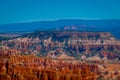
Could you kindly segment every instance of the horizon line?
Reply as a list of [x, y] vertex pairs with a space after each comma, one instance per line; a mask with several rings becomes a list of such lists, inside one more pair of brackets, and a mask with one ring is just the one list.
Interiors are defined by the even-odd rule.
[[72, 18], [74, 19], [70, 18], [72, 19], [66, 18], [64, 19], [56, 19], [52, 20], [54, 19], [50, 20], [39, 20], [27, 21], [21, 21], [9, 23], [4, 24], [0, 24], [0, 26], [3, 25], [18, 24], [23, 23], [28, 23], [41, 22], [49, 22], [56, 21], [69, 20], [120, 20], [120, 19], [104, 19], [98, 18], [94, 19], [84, 18], [79, 19], [81, 18]]

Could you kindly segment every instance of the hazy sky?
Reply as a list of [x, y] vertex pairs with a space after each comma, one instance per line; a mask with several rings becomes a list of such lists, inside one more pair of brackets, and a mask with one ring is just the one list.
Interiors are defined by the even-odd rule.
[[0, 24], [4, 24], [20, 22], [36, 21], [49, 20], [66, 19], [120, 19], [120, 0], [0, 0]]

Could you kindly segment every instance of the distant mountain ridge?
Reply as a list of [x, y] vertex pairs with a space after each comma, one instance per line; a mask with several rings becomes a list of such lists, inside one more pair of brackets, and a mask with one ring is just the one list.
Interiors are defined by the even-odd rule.
[[79, 27], [79, 30], [82, 31], [97, 31], [95, 32], [99, 31], [110, 32], [114, 34], [115, 36], [119, 36], [120, 30], [120, 20], [115, 19], [111, 20], [113, 19], [109, 20], [90, 20], [74, 19], [62, 19], [64, 20], [49, 21], [41, 21], [33, 22], [17, 23], [2, 25], [0, 25], [0, 32], [15, 31], [28, 31], [43, 30], [62, 30], [63, 27], [68, 26], [76, 26], [76, 28]]

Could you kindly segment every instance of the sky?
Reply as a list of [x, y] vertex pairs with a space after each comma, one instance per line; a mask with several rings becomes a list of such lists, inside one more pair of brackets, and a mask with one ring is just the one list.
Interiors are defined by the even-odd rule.
[[5, 24], [14, 23], [23, 22], [40, 21], [48, 21], [62, 19], [120, 19], [120, 0], [0, 0], [0, 24]]

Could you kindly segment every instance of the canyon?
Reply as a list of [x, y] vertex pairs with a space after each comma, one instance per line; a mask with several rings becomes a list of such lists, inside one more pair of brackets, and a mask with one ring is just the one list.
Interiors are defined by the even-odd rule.
[[115, 38], [110, 32], [90, 32], [70, 31], [36, 31], [34, 32], [33, 32], [21, 35], [5, 40], [1, 40], [0, 45], [0, 80], [112, 80], [119, 80], [120, 78], [120, 40]]

